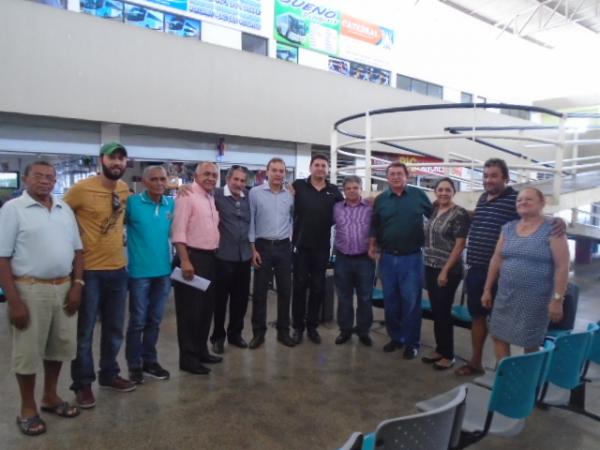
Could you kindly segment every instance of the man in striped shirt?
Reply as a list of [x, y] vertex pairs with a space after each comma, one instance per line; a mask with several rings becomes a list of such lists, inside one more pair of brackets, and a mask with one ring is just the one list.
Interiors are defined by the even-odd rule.
[[506, 223], [519, 218], [516, 209], [516, 199], [518, 192], [508, 186], [509, 178], [508, 167], [503, 159], [488, 159], [484, 165], [483, 183], [485, 191], [478, 200], [472, 221], [468, 237], [467, 250], [467, 259], [468, 271], [465, 280], [465, 284], [467, 291], [468, 309], [472, 317], [471, 333], [473, 350], [471, 359], [468, 363], [456, 370], [456, 375], [466, 375], [483, 374], [482, 361], [483, 348], [488, 331], [487, 326], [487, 320], [490, 310], [484, 308], [481, 303], [481, 298], [487, 275], [488, 267], [501, 232], [501, 227]]

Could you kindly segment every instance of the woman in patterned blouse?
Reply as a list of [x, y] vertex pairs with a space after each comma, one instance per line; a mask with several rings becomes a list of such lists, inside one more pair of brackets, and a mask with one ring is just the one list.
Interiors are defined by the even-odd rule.
[[457, 288], [462, 278], [463, 272], [461, 256], [464, 249], [470, 223], [468, 212], [463, 208], [453, 203], [455, 188], [453, 181], [449, 178], [444, 178], [439, 180], [435, 186], [436, 206], [429, 221], [425, 225], [425, 244], [424, 248], [426, 285], [431, 303], [434, 320], [434, 333], [436, 341], [436, 348], [432, 353], [422, 358], [423, 362], [433, 364], [434, 369], [443, 370], [451, 368], [454, 364], [453, 328], [451, 310]]

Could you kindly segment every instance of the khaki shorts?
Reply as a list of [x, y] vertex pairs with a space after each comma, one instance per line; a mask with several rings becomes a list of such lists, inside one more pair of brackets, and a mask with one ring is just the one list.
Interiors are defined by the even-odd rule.
[[30, 320], [28, 327], [22, 331], [13, 327], [12, 352], [12, 368], [15, 373], [24, 375], [35, 374], [40, 367], [43, 360], [67, 362], [74, 359], [76, 354], [77, 314], [68, 317], [63, 308], [71, 283], [67, 282], [59, 285], [36, 284], [28, 282], [16, 282], [16, 287], [21, 300], [26, 304], [29, 310]]

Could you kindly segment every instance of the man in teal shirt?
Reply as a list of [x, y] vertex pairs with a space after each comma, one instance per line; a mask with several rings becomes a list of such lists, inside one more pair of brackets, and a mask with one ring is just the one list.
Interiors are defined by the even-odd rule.
[[143, 383], [144, 373], [151, 377], [164, 380], [169, 378], [169, 372], [160, 366], [157, 357], [156, 345], [166, 302], [170, 292], [171, 255], [170, 232], [174, 209], [174, 201], [164, 195], [167, 183], [167, 174], [163, 166], [147, 166], [143, 173], [143, 180], [146, 190], [140, 194], [129, 197], [126, 212], [128, 263], [129, 275], [129, 303], [130, 317], [126, 340], [126, 355], [129, 371], [130, 380], [138, 384]]
[[407, 185], [408, 175], [408, 168], [402, 162], [394, 162], [389, 165], [386, 171], [389, 189], [377, 197], [374, 205], [370, 235], [369, 257], [376, 259], [381, 252], [380, 271], [384, 297], [384, 305], [386, 325], [391, 341], [382, 348], [386, 353], [404, 347], [404, 359], [414, 359], [419, 351], [421, 325], [421, 302], [422, 282], [424, 270], [421, 249], [424, 243], [424, 218], [431, 215], [433, 207], [427, 195], [420, 189]]

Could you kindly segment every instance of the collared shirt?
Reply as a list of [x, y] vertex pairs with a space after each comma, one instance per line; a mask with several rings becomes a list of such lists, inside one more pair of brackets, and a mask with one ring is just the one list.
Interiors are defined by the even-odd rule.
[[175, 215], [172, 226], [172, 241], [175, 243], [183, 243], [190, 247], [205, 250], [215, 250], [219, 244], [219, 214], [216, 208], [214, 196], [205, 191], [198, 183], [193, 182], [191, 186], [192, 192], [190, 195], [178, 197], [175, 204]]
[[333, 208], [336, 203], [343, 200], [343, 197], [337, 186], [327, 182], [323, 189], [317, 190], [311, 183], [310, 176], [306, 179], [297, 179], [292, 185], [295, 191], [294, 200], [294, 217], [293, 238], [294, 246], [302, 248], [316, 248], [329, 249], [331, 236], [331, 228], [333, 224]]
[[512, 220], [516, 220], [520, 218], [516, 210], [516, 200], [518, 192], [509, 186], [497, 197], [489, 201], [487, 199], [487, 193], [483, 193], [478, 200], [468, 237], [467, 250], [467, 263], [469, 266], [488, 267], [501, 232], [501, 227]]
[[119, 196], [119, 209], [113, 209], [113, 191], [103, 186], [100, 175], [82, 180], [69, 189], [64, 197], [64, 201], [71, 207], [78, 221], [84, 246], [84, 265], [86, 270], [113, 270], [120, 269], [126, 266], [126, 260], [124, 248], [124, 218], [127, 200], [130, 194], [126, 183], [118, 179], [114, 192]]
[[336, 203], [334, 207], [333, 214], [335, 226], [335, 249], [344, 254], [349, 255], [357, 255], [367, 253], [369, 245], [369, 233], [372, 217], [373, 207], [363, 199], [356, 205], [351, 205], [344, 201]]
[[248, 237], [248, 233], [250, 224], [250, 208], [248, 198], [242, 189], [239, 199], [233, 196], [228, 186], [226, 185], [222, 188], [216, 189], [214, 197], [220, 220], [219, 222], [220, 240], [216, 255], [221, 260], [234, 262], [241, 261], [248, 261], [252, 256], [252, 251]]
[[14, 276], [28, 276], [41, 279], [52, 279], [67, 276], [72, 272], [72, 267], [75, 251], [83, 248], [74, 214], [66, 204], [52, 196], [52, 206], [50, 210], [32, 198], [26, 191], [21, 196], [4, 204], [0, 211], [0, 257], [11, 258], [11, 268]]
[[278, 192], [271, 191], [268, 182], [250, 189], [249, 198], [251, 217], [249, 232], [249, 241], [252, 242], [259, 238], [274, 240], [290, 239], [292, 232], [292, 228], [294, 201], [292, 194], [284, 187]]
[[129, 274], [131, 278], [149, 278], [169, 275], [171, 271], [171, 248], [169, 240], [174, 210], [174, 200], [163, 195], [157, 204], [145, 191], [140, 194], [129, 197], [126, 214], [128, 265]]
[[410, 254], [420, 250], [424, 242], [423, 218], [431, 215], [433, 207], [427, 195], [420, 189], [410, 186], [406, 186], [400, 197], [390, 189], [381, 193], [375, 200], [370, 236], [375, 237], [381, 250], [402, 254]]

